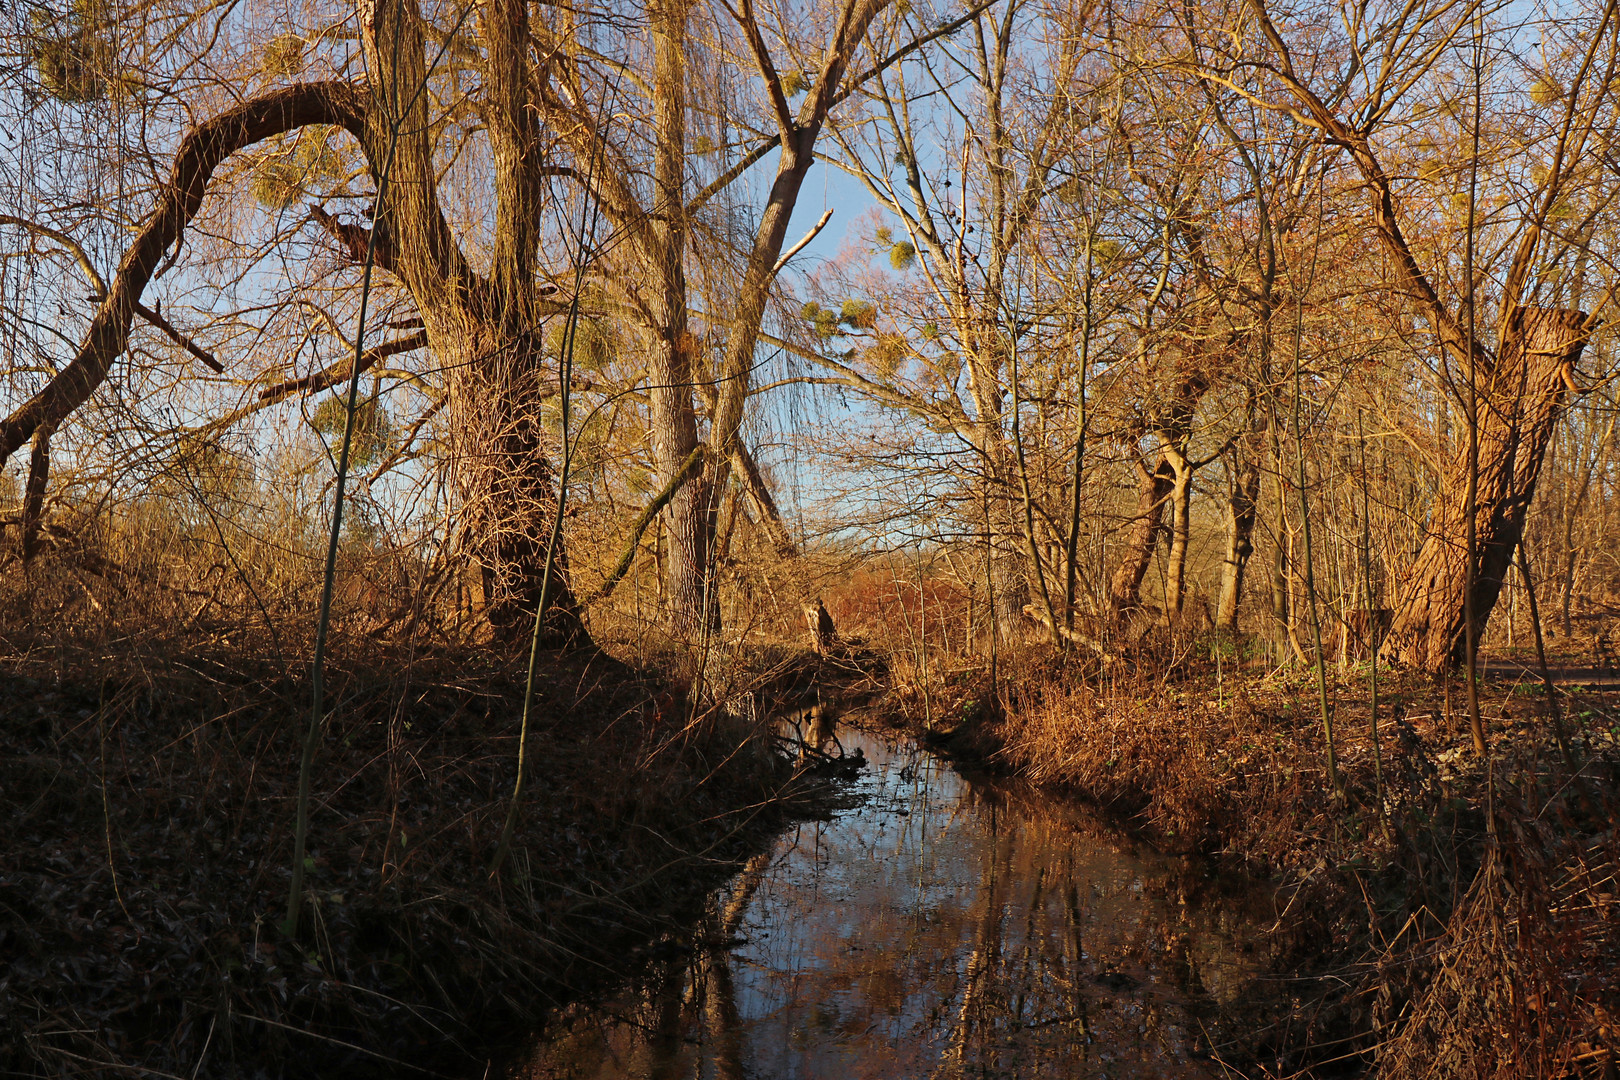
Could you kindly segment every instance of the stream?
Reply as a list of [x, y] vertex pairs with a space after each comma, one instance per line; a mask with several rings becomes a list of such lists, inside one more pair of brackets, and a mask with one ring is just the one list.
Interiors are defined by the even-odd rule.
[[841, 743], [868, 760], [848, 803], [829, 820], [797, 825], [721, 890], [688, 945], [669, 943], [649, 973], [606, 1003], [572, 1009], [551, 1026], [517, 1075], [538, 1080], [1000, 1077], [1191, 1078], [1221, 1075], [1206, 1053], [1205, 1028], [1218, 1005], [1237, 1000], [1269, 964], [1266, 928], [1277, 918], [1270, 889], [1219, 882], [1201, 860], [1158, 854], [1075, 805], [1015, 782], [969, 778], [917, 747], [844, 728]]

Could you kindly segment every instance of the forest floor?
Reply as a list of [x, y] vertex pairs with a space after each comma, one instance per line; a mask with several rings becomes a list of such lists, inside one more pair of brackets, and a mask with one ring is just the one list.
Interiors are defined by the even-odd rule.
[[1267, 670], [1240, 663], [1229, 644], [1211, 641], [1098, 673], [1051, 656], [1004, 660], [995, 682], [978, 666], [936, 671], [897, 684], [882, 709], [889, 720], [951, 756], [1041, 783], [1092, 803], [1164, 850], [1211, 855], [1244, 873], [1268, 876], [1277, 884], [1278, 932], [1292, 951], [1285, 967], [1232, 1020], [1248, 1037], [1219, 1051], [1246, 1076], [1615, 1077], [1620, 1059], [1620, 939], [1616, 926], [1616, 870], [1620, 862], [1620, 692], [1600, 658], [1555, 656], [1564, 677], [1551, 707], [1541, 680], [1524, 674], [1524, 656], [1495, 657], [1479, 693], [1488, 754], [1474, 752], [1464, 686], [1381, 671], [1375, 739], [1368, 663], [1327, 669], [1337, 794], [1331, 781], [1315, 670]]
[[[804, 708], [827, 681], [844, 704], [860, 704], [885, 682], [882, 661], [859, 650], [841, 661], [764, 648], [711, 693], [731, 707], [695, 712], [666, 675], [591, 650], [545, 656], [526, 748], [527, 790], [507, 866], [488, 874], [515, 778], [523, 669], [480, 650], [411, 658], [358, 638], [343, 642], [328, 680], [331, 709], [314, 772], [305, 927], [296, 940], [283, 936], [300, 743], [309, 712], [307, 680], [233, 646], [32, 647], [0, 639], [0, 1074], [34, 1076], [480, 1075], [516, 1053], [550, 1008], [625, 975], [639, 957], [682, 948], [710, 893], [789, 819], [823, 814], [839, 797], [826, 773], [796, 769], [759, 719]], [[1375, 740], [1366, 664], [1328, 669], [1339, 797], [1329, 783], [1317, 685], [1311, 672], [1255, 669], [1220, 641], [1095, 672], [1046, 654], [1004, 659], [994, 683], [977, 664], [893, 675], [873, 712], [947, 753], [1087, 800], [1165, 850], [1207, 854], [1278, 884], [1278, 931], [1290, 944], [1285, 969], [1221, 1026], [1249, 1037], [1216, 1050], [1248, 1076], [1410, 1075], [1417, 1061], [1481, 1077], [1612, 1077], [1620, 1047], [1615, 869], [1620, 863], [1620, 694], [1599, 657], [1554, 656], [1566, 677], [1551, 709], [1538, 679], [1500, 676], [1523, 657], [1495, 657], [1481, 696], [1490, 754], [1474, 754], [1460, 687], [1382, 672]]]
[[[284, 936], [300, 746], [310, 711], [308, 679], [242, 657], [242, 649], [45, 648], [0, 639], [0, 1075], [29, 1076], [482, 1076], [503, 1053], [515, 1053], [549, 1007], [625, 971], [640, 951], [685, 947], [672, 933], [691, 922], [712, 890], [791, 818], [823, 814], [837, 787], [827, 776], [796, 766], [761, 726], [693, 709], [667, 679], [591, 649], [545, 656], [527, 741], [525, 798], [505, 867], [489, 872], [512, 793], [524, 686], [522, 666], [481, 652], [409, 658], [357, 639], [338, 648], [327, 679], [330, 711], [313, 771], [305, 916], [297, 939]], [[789, 688], [804, 673], [764, 675]], [[802, 654], [785, 665], [815, 668]]]

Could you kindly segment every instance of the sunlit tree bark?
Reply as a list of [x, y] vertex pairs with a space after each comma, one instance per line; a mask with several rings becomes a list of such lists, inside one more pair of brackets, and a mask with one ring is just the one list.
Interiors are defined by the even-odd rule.
[[[1585, 312], [1518, 307], [1506, 336], [1507, 345], [1492, 365], [1489, 382], [1482, 388], [1476, 525], [1479, 555], [1474, 576], [1476, 632], [1482, 634], [1513, 560], [1551, 436], [1569, 395], [1571, 372], [1584, 347], [1587, 335]], [[1453, 458], [1442, 480], [1441, 499], [1429, 524], [1429, 537], [1408, 574], [1382, 654], [1392, 660], [1432, 671], [1459, 661], [1464, 639], [1464, 591], [1467, 576], [1462, 493], [1466, 485], [1467, 453]]]
[[[1347, 154], [1367, 184], [1370, 223], [1400, 279], [1440, 347], [1462, 372], [1459, 380], [1479, 395], [1477, 473], [1454, 457], [1442, 476], [1441, 502], [1425, 546], [1401, 586], [1394, 624], [1381, 652], [1388, 659], [1438, 671], [1456, 660], [1465, 606], [1482, 629], [1501, 587], [1501, 578], [1522, 531], [1527, 507], [1572, 371], [1592, 327], [1584, 314], [1570, 309], [1542, 310], [1525, 304], [1537, 260], [1546, 258], [1548, 214], [1563, 196], [1593, 128], [1597, 98], [1581, 99], [1583, 87], [1606, 88], [1618, 56], [1613, 31], [1614, 4], [1605, 9], [1562, 101], [1558, 123], [1506, 272], [1494, 350], [1472, 318], [1457, 314], [1475, 295], [1471, 284], [1464, 287], [1462, 299], [1447, 303], [1419, 262], [1401, 219], [1393, 183], [1371, 138], [1378, 120], [1409, 83], [1424, 75], [1476, 15], [1474, 6], [1416, 5], [1402, 12], [1400, 31], [1349, 24], [1353, 34], [1377, 36], [1370, 49], [1384, 58], [1361, 102], [1372, 118], [1356, 124], [1345, 119], [1349, 103], [1314, 86], [1262, 0], [1249, 4], [1275, 64], [1272, 69], [1295, 117]], [[1477, 541], [1469, 559], [1464, 538], [1470, 524], [1459, 508], [1471, 480], [1475, 484]]]

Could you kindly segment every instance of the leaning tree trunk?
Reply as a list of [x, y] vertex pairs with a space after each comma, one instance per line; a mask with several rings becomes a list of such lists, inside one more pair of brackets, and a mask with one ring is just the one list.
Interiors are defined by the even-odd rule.
[[[1572, 382], [1571, 371], [1585, 345], [1585, 314], [1575, 310], [1519, 307], [1509, 317], [1497, 359], [1479, 391], [1474, 604], [1476, 640], [1487, 622], [1520, 538], [1549, 441]], [[1460, 660], [1465, 636], [1465, 597], [1468, 575], [1464, 494], [1467, 488], [1469, 457], [1466, 444], [1456, 451], [1442, 479], [1440, 494], [1427, 538], [1401, 589], [1391, 629], [1379, 654], [1388, 661], [1437, 673]]]
[[35, 432], [35, 440], [26, 482], [22, 518], [20, 553], [22, 563], [26, 567], [37, 553], [39, 536], [43, 521], [43, 505], [49, 476], [51, 426], [41, 425]]
[[1141, 584], [1152, 562], [1158, 537], [1162, 529], [1163, 510], [1173, 490], [1176, 475], [1167, 457], [1161, 456], [1155, 469], [1149, 473], [1144, 464], [1138, 463], [1139, 482], [1137, 511], [1126, 541], [1126, 547], [1109, 585], [1108, 608], [1110, 619], [1117, 628], [1123, 628], [1129, 618], [1141, 608]]

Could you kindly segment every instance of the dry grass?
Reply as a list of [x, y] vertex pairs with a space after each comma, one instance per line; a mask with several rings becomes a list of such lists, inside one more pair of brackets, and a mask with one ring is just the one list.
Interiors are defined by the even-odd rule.
[[1369, 1070], [1383, 1077], [1607, 1077], [1620, 1054], [1620, 995], [1613, 983], [1614, 820], [1620, 808], [1620, 699], [1586, 692], [1565, 701], [1581, 778], [1572, 782], [1538, 690], [1504, 682], [1487, 687], [1485, 711], [1494, 743], [1490, 769], [1468, 750], [1462, 717], [1446, 718], [1440, 689], [1423, 681], [1383, 679], [1379, 746], [1375, 755], [1363, 670], [1334, 684], [1337, 758], [1346, 796], [1335, 798], [1326, 779], [1325, 744], [1310, 678], [1239, 670], [1162, 663], [1079, 672], [1054, 655], [1029, 652], [1006, 661], [994, 688], [982, 672], [920, 671], [896, 680], [891, 716], [922, 729], [925, 687], [935, 742], [952, 754], [1077, 795], [1169, 850], [1210, 853], [1275, 878], [1288, 981], [1249, 1002], [1240, 1022], [1253, 1036], [1224, 1052], [1250, 1076], [1326, 1076]]
[[[593, 616], [593, 630], [627, 665], [598, 652], [548, 658], [530, 750], [531, 792], [508, 871], [497, 884], [485, 875], [513, 779], [520, 665], [476, 648], [476, 588], [462, 562], [367, 535], [346, 542], [338, 582], [333, 714], [316, 768], [311, 931], [297, 943], [276, 936], [288, 875], [289, 825], [320, 549], [293, 514], [187, 520], [145, 503], [101, 518], [59, 512], [44, 556], [0, 575], [0, 781], [8, 842], [0, 868], [0, 1069], [49, 1076], [142, 1069], [175, 1075], [399, 1073], [398, 1060], [444, 1072], [483, 1068], [493, 1042], [522, 1034], [549, 1002], [591, 986], [637, 943], [668, 930], [788, 812], [792, 775], [763, 739], [717, 710], [693, 714], [683, 688], [657, 673], [683, 665], [682, 648], [655, 629], [656, 587], [641, 573]], [[1571, 784], [1538, 699], [1498, 685], [1486, 705], [1495, 741], [1494, 789], [1429, 684], [1387, 683], [1377, 756], [1357, 671], [1334, 688], [1344, 801], [1326, 786], [1323, 737], [1309, 680], [1202, 664], [1204, 642], [1188, 632], [1138, 641], [1136, 662], [1084, 667], [1035, 649], [1002, 656], [994, 682], [983, 668], [983, 606], [924, 567], [877, 566], [843, 577], [806, 564], [726, 585], [727, 639], [701, 674], [700, 696], [746, 718], [793, 706], [813, 683], [839, 678], [856, 698], [888, 685], [883, 711], [953, 752], [1086, 798], [1170, 850], [1212, 852], [1278, 878], [1281, 952], [1295, 977], [1238, 1019], [1255, 1036], [1226, 1053], [1253, 1075], [1603, 1076], [1615, 1063], [1614, 820], [1620, 702], [1593, 694], [1569, 702], [1584, 780]], [[797, 604], [823, 593], [845, 644], [829, 662], [804, 656]], [[1486, 793], [1493, 792], [1497, 840], [1487, 838]]]
[[[1389, 1078], [1478, 1078], [1482, 1080], [1517, 1080], [1524, 1077], [1612, 1076], [1620, 1033], [1615, 1029], [1613, 967], [1620, 959], [1620, 941], [1614, 934], [1615, 834], [1573, 846], [1550, 836], [1521, 838], [1488, 857], [1441, 936], [1429, 945], [1430, 977], [1391, 1026], [1395, 1033], [1376, 1049], [1376, 1075]], [[1542, 861], [1550, 854], [1559, 860], [1553, 867]]]
[[514, 781], [523, 663], [472, 644], [470, 603], [432, 562], [372, 543], [347, 543], [339, 577], [326, 726], [314, 773], [308, 920], [299, 941], [279, 935], [285, 900], [318, 562], [304, 548], [155, 543], [155, 529], [128, 535], [66, 526], [25, 573], [14, 563], [0, 578], [0, 898], [0, 1070], [15, 1075], [308, 1076], [479, 1072], [522, 1041], [549, 1007], [622, 973], [641, 945], [680, 928], [709, 892], [792, 814], [815, 811], [826, 783], [796, 773], [760, 726], [692, 701], [655, 666], [628, 665], [597, 649], [544, 656], [527, 751], [529, 778], [518, 832], [500, 881], [487, 876]]

